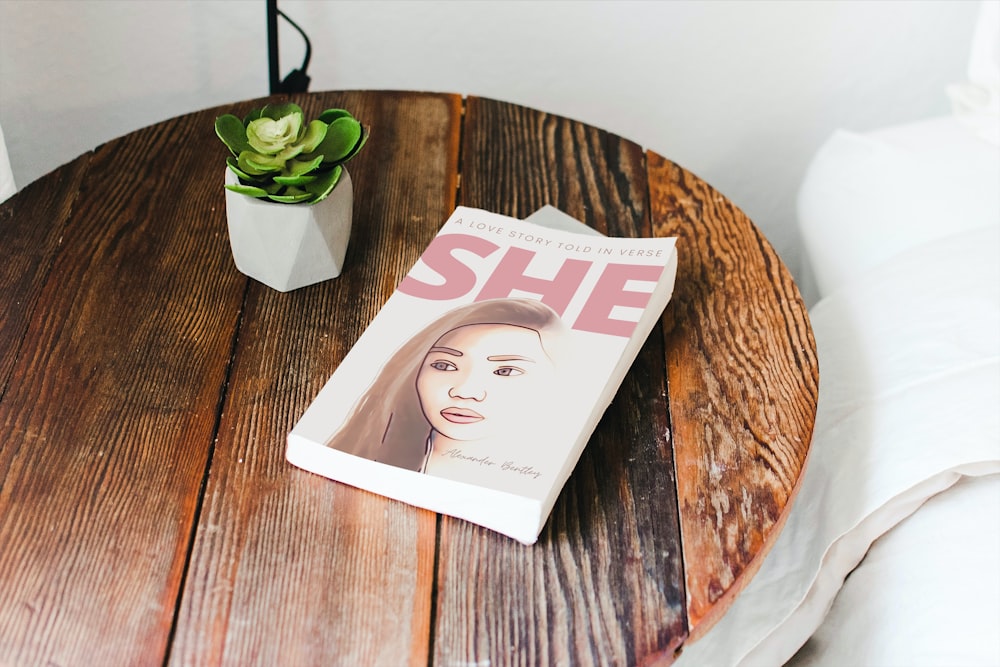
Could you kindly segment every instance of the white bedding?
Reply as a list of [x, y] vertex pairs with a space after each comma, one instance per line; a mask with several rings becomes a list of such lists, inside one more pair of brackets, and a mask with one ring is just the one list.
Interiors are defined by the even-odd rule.
[[984, 667], [1000, 665], [1000, 484], [995, 476], [963, 478], [950, 489], [929, 499], [922, 507], [873, 544], [861, 564], [850, 574], [823, 623], [790, 663], [789, 667], [847, 666], [854, 665], [958, 666], [979, 665]]
[[838, 130], [821, 148], [812, 161], [799, 192], [798, 215], [809, 262], [821, 294], [830, 294], [845, 284], [905, 250], [959, 233], [997, 224], [1000, 213], [1000, 154], [996, 147], [975, 137], [957, 118], [946, 116], [863, 134]]

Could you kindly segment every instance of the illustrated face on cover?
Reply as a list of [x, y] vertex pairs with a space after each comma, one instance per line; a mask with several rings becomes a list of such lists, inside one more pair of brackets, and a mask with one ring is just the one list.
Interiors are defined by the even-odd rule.
[[507, 324], [470, 324], [453, 329], [439, 338], [425, 357], [417, 375], [416, 387], [421, 409], [434, 431], [451, 440], [464, 442], [521, 432], [542, 414], [546, 401], [560, 400], [549, 391], [554, 372], [552, 361], [544, 349], [538, 332], [531, 328]]
[[[473, 302], [443, 313], [410, 336], [386, 359], [369, 385], [357, 399], [341, 426], [324, 442], [327, 446], [359, 457], [414, 471], [476, 483], [468, 478], [470, 468], [499, 469], [504, 462], [553, 455], [542, 453], [537, 443], [552, 441], [552, 433], [564, 428], [566, 390], [565, 365], [558, 362], [572, 347], [558, 313], [541, 301], [515, 298]], [[469, 463], [463, 449], [479, 451], [474, 456], [506, 457], [500, 463]]]

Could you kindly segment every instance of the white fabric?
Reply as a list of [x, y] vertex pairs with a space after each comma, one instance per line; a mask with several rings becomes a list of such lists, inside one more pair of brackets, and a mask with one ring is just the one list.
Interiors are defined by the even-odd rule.
[[847, 282], [905, 250], [967, 230], [1000, 224], [1000, 149], [978, 139], [950, 116], [864, 134], [838, 130], [821, 148], [808, 167], [796, 204], [803, 240], [820, 295], [827, 296]]
[[760, 571], [713, 630], [686, 649], [677, 662], [681, 667], [708, 665], [779, 665], [788, 660], [818, 627], [848, 573], [861, 561], [872, 542], [928, 500], [965, 476], [1000, 474], [1000, 227], [991, 226], [911, 249], [821, 301], [810, 313], [820, 361], [820, 404], [809, 465], [786, 526]]
[[909, 667], [971, 665], [994, 667], [1000, 663], [1000, 476], [962, 479], [947, 492], [936, 496], [873, 544], [861, 564], [850, 574], [823, 624], [787, 667], [816, 667], [854, 665], [905, 665]]
[[0, 202], [4, 201], [17, 192], [16, 187], [3, 134], [2, 127], [0, 127]]
[[978, 136], [995, 145], [1000, 145], [1000, 3], [995, 0], [987, 0], [981, 3], [980, 14], [973, 38], [968, 67], [968, 81], [952, 85], [948, 89], [955, 115]]

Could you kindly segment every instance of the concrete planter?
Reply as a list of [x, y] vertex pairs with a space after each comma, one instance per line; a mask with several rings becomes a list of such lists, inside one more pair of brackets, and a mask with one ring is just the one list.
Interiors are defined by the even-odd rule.
[[[327, 198], [315, 204], [284, 204], [257, 199], [226, 190], [226, 211], [231, 248], [236, 266], [240, 272], [278, 291], [285, 292], [337, 277], [342, 269], [351, 230], [353, 202], [353, 186], [346, 168], [337, 185]], [[237, 183], [237, 177], [227, 168], [226, 183]]]

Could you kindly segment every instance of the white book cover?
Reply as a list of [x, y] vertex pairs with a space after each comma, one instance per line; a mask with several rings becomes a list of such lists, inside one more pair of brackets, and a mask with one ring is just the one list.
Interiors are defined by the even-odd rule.
[[575, 233], [562, 212], [544, 209], [534, 216], [547, 226], [470, 208], [458, 207], [355, 344], [290, 433], [286, 453], [288, 462], [325, 477], [490, 528], [529, 545], [535, 542], [560, 491], [639, 350], [671, 297], [676, 270], [675, 238], [626, 239]]

